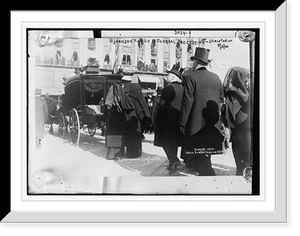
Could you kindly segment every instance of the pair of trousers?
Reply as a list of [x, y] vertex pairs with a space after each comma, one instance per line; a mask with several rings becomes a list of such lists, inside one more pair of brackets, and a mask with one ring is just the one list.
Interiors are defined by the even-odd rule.
[[251, 132], [250, 130], [243, 127], [242, 128], [238, 127], [237, 127], [233, 129], [232, 130], [231, 140], [232, 144], [232, 149], [234, 157], [236, 164], [236, 175], [240, 175], [239, 176], [243, 175], [243, 171], [246, 167], [250, 167], [251, 165], [250, 157], [251, 155], [251, 143], [252, 141], [251, 136]]
[[196, 156], [193, 156], [185, 157], [185, 160], [187, 167], [192, 169], [199, 173], [199, 176], [215, 176], [215, 173], [212, 167], [211, 162], [211, 156], [207, 154], [200, 154]]
[[166, 154], [169, 161], [170, 165], [173, 165], [176, 161], [180, 161], [179, 160], [177, 156], [178, 146], [166, 145], [168, 146], [163, 146], [163, 148]]

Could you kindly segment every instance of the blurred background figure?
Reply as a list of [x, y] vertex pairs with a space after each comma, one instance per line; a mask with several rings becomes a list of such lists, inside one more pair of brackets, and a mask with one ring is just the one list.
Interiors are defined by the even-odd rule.
[[51, 124], [50, 125], [49, 133], [52, 134], [53, 132], [52, 116], [55, 116], [55, 111], [56, 113], [58, 102], [59, 104], [58, 100], [51, 98], [48, 93], [46, 93], [45, 98], [47, 105], [49, 114], [47, 122], [47, 124]]
[[35, 115], [36, 135], [36, 148], [39, 149], [41, 148], [41, 141], [44, 136], [44, 126], [48, 120], [49, 116], [48, 107], [47, 103], [45, 99], [41, 97], [41, 89], [36, 89], [35, 92]]

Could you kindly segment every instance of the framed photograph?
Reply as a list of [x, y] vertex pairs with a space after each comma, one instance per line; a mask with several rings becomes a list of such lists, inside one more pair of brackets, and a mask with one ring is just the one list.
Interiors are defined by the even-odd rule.
[[[11, 174], [10, 209], [1, 222], [178, 222], [189, 223], [212, 222], [286, 222], [286, 67], [286, 1], [273, 10], [249, 11], [203, 11], [155, 12], [155, 20], [152, 12], [109, 11], [93, 12], [44, 12], [41, 22], [39, 12], [11, 12], [11, 42], [11, 125]], [[51, 17], [55, 13], [55, 22]]]

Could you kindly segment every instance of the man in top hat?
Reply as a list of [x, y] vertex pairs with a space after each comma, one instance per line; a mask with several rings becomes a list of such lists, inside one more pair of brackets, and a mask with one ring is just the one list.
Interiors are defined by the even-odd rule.
[[172, 69], [168, 71], [168, 77], [167, 79], [168, 85], [163, 88], [161, 95], [160, 101], [157, 109], [154, 134], [155, 133], [154, 141], [154, 145], [159, 146], [163, 148], [166, 154], [169, 161], [168, 169], [170, 170], [170, 174], [174, 174], [177, 169], [184, 167], [184, 163], [180, 162], [177, 156], [178, 146], [181, 146], [182, 139], [182, 135], [180, 131], [179, 120], [180, 122], [180, 112], [182, 101], [183, 92], [183, 88], [181, 84], [182, 79], [181, 75], [182, 69], [179, 64], [175, 64]]
[[[198, 47], [195, 52], [195, 55], [191, 57], [193, 64], [192, 73], [190, 70], [184, 78], [184, 89], [180, 120], [180, 128], [184, 135], [184, 144], [182, 150], [182, 156], [188, 168], [192, 168], [201, 175], [215, 175], [214, 171], [211, 166], [211, 162], [210, 158], [213, 151], [216, 151], [214, 145], [208, 148], [206, 140], [203, 145], [203, 140], [205, 140], [209, 137], [210, 141], [214, 139], [212, 135], [216, 134], [215, 129], [211, 134], [207, 132], [207, 123], [213, 122], [213, 126], [219, 130], [221, 128], [219, 115], [220, 109], [220, 105], [223, 101], [223, 92], [220, 78], [215, 74], [207, 70], [206, 68], [210, 61], [208, 58], [210, 50], [206, 48]], [[207, 117], [213, 117], [213, 120], [208, 120]], [[220, 140], [219, 135], [215, 140]], [[201, 129], [205, 127], [205, 132]], [[206, 137], [202, 137], [204, 133]], [[207, 114], [208, 111], [211, 114]]]

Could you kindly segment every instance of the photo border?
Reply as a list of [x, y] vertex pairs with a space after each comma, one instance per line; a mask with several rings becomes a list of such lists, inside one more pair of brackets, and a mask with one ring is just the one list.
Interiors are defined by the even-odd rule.
[[6, 215], [2, 222], [79, 222], [94, 223], [99, 222], [106, 223], [110, 222], [119, 223], [134, 223], [132, 222], [149, 223], [169, 223], [176, 222], [197, 223], [220, 222], [224, 223], [241, 222], [287, 222], [287, 182], [286, 172], [287, 162], [287, 122], [286, 118], [287, 112], [287, 59], [286, 52], [287, 44], [286, 40], [287, 8], [286, 0], [276, 11], [275, 27], [276, 39], [275, 43], [276, 49], [276, 63], [275, 67], [276, 71], [275, 92], [276, 99], [275, 104], [275, 110], [276, 114], [275, 121], [275, 135], [276, 140], [275, 145], [276, 172], [275, 201], [275, 211], [249, 211], [245, 212], [231, 211], [168, 211], [154, 212], [148, 211], [144, 212], [140, 211], [108, 211], [94, 212], [76, 211], [64, 212], [12, 211]]
[[[260, 84], [262, 83], [259, 78], [264, 76], [264, 70], [259, 69], [264, 67], [264, 56], [260, 51], [260, 44], [264, 44], [264, 37], [260, 36], [265, 34], [265, 22], [259, 21], [234, 23], [240, 26], [232, 27], [234, 22], [212, 22], [210, 27], [207, 27], [207, 22], [194, 22], [182, 23], [193, 27], [187, 28], [183, 25], [182, 28], [175, 28], [174, 22], [160, 22], [151, 28], [145, 28], [140, 26], [150, 25], [150, 21], [140, 24], [135, 24], [129, 23], [132, 28], [123, 28], [128, 25], [120, 22], [95, 22], [100, 25], [103, 23], [109, 26], [90, 28], [91, 23], [86, 23], [87, 28], [74, 28], [74, 22], [66, 22], [58, 23], [62, 28], [56, 28], [50, 27], [54, 24], [48, 22], [44, 23], [42, 28], [38, 22], [38, 29], [35, 22], [23, 22], [23, 29], [26, 29], [26, 35], [29, 38], [24, 45], [28, 45], [27, 53], [32, 57], [29, 48], [37, 48], [34, 36], [30, 37], [30, 32], [43, 31], [59, 31], [70, 32], [75, 31], [80, 39], [85, 39], [93, 37], [96, 39], [139, 37], [160, 37], [158, 38], [171, 37], [175, 30], [181, 30], [190, 31], [208, 38], [218, 38], [235, 39], [240, 42], [236, 34], [236, 32], [249, 30], [255, 34], [255, 38], [254, 42], [241, 42], [248, 46], [249, 51], [255, 47], [252, 54], [255, 65], [253, 63], [254, 77], [256, 77], [253, 95], [255, 105], [253, 111], [254, 116], [253, 125], [253, 155], [256, 156], [252, 166], [254, 175], [252, 177], [253, 181], [248, 181], [241, 176], [218, 176], [215, 178], [208, 177], [194, 178], [188, 178], [161, 176], [157, 178], [148, 177], [144, 176], [140, 177], [112, 176], [96, 176], [96, 180], [100, 189], [77, 190], [80, 192], [73, 194], [77, 186], [72, 186], [73, 192], [42, 192], [29, 193], [28, 183], [29, 177], [27, 168], [30, 168], [29, 156], [35, 157], [35, 147], [31, 146], [35, 144], [29, 142], [31, 136], [35, 131], [28, 126], [27, 141], [27, 148], [33, 150], [28, 152], [26, 165], [23, 164], [23, 173], [27, 172], [27, 179], [24, 178], [24, 189], [27, 185], [27, 194], [24, 193], [22, 200], [29, 201], [66, 201], [73, 200], [75, 196], [94, 196], [91, 200], [100, 201], [104, 200], [107, 195], [112, 200], [118, 200], [122, 195], [126, 201], [130, 195], [146, 197], [147, 196], [155, 196], [155, 200], [167, 200], [160, 196], [170, 196], [178, 201], [183, 196], [189, 196], [184, 200], [196, 200], [192, 197], [201, 196], [201, 201], [206, 200], [203, 196], [213, 197], [213, 200], [221, 200], [222, 196], [226, 196], [226, 200], [239, 200], [240, 195], [244, 200], [260, 200], [264, 199], [264, 191], [262, 191], [264, 184], [264, 174], [260, 168], [261, 165], [264, 170], [264, 163], [261, 163], [260, 155], [265, 151], [260, 146], [260, 114], [263, 110], [260, 106]], [[27, 72], [27, 93], [29, 108], [33, 107], [35, 85], [34, 81], [30, 80], [31, 75]], [[217, 186], [201, 190], [199, 188], [195, 191], [194, 187], [199, 184], [215, 183], [218, 180], [218, 188]], [[234, 182], [245, 183], [244, 188], [240, 188], [236, 185], [225, 190], [221, 187]], [[185, 185], [190, 187], [185, 190], [178, 192], [176, 191]], [[177, 179], [182, 183], [170, 188], [166, 186], [172, 186], [172, 183], [176, 183]], [[27, 62], [27, 70], [31, 66], [36, 66]], [[120, 187], [120, 182], [128, 188]], [[33, 113], [27, 115], [29, 120]], [[102, 195], [97, 199], [94, 197]], [[195, 35], [188, 37], [195, 38]], [[183, 184], [180, 180], [185, 180]], [[134, 185], [134, 189], [129, 187]], [[82, 200], [85, 198], [75, 199]], [[147, 186], [146, 190], [143, 186]], [[158, 199], [158, 195], [162, 198]], [[176, 195], [181, 197], [176, 198]], [[253, 196], [258, 196], [254, 199]]]

